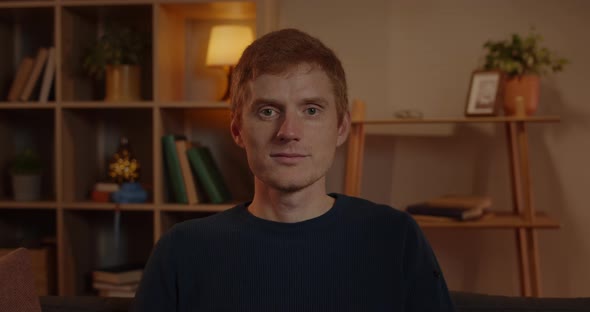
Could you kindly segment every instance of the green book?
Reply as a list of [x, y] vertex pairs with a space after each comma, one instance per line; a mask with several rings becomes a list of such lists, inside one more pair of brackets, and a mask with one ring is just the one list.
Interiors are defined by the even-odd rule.
[[166, 135], [162, 137], [162, 143], [165, 165], [168, 176], [168, 181], [170, 184], [170, 189], [176, 203], [188, 204], [188, 199], [180, 164], [179, 158], [176, 151], [175, 140], [186, 139], [182, 136], [174, 135]]
[[207, 147], [193, 147], [186, 151], [193, 170], [211, 203], [215, 203], [216, 204], [226, 202], [231, 200], [231, 195], [216, 163], [210, 151]]

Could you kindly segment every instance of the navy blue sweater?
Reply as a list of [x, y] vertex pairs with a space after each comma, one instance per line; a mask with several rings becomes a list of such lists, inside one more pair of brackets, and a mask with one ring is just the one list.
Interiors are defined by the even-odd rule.
[[329, 194], [336, 198], [334, 206], [326, 213], [316, 218], [296, 223], [279, 223], [258, 218], [248, 212], [246, 203], [209, 217], [178, 223], [159, 240], [146, 266], [133, 306], [134, 311], [384, 311], [454, 311], [444, 278], [432, 250], [415, 221], [407, 214], [384, 205], [378, 205], [362, 199], [336, 194]]

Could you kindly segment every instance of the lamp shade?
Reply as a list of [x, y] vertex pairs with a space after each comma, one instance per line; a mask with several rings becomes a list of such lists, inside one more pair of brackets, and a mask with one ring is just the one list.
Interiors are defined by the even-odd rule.
[[251, 28], [247, 26], [235, 25], [220, 25], [212, 27], [209, 42], [206, 60], [206, 64], [210, 66], [228, 66], [237, 64], [240, 57], [245, 48], [253, 41], [253, 36]]

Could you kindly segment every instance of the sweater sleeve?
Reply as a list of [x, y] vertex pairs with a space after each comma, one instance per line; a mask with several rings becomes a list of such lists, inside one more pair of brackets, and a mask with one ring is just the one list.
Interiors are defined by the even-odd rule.
[[455, 311], [444, 277], [435, 255], [422, 231], [414, 219], [409, 216], [406, 229], [404, 244], [404, 255], [403, 260], [405, 281], [406, 285], [406, 296], [405, 311], [412, 312], [432, 312], [436, 311], [447, 312]]
[[164, 234], [160, 239], [154, 248], [145, 268], [130, 311], [146, 312], [157, 311], [177, 311], [177, 270], [174, 251], [173, 229]]

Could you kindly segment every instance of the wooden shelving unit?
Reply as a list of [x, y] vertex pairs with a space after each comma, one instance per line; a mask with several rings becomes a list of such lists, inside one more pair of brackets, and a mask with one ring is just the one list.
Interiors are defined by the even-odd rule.
[[[225, 73], [219, 69], [205, 67], [205, 60], [209, 29], [214, 25], [231, 23], [251, 26], [258, 36], [274, 28], [273, 0], [236, 1], [162, 0], [42, 0], [38, 1], [0, 1], [0, 125], [0, 242], [12, 239], [2, 229], [13, 229], [17, 232], [38, 232], [44, 242], [52, 241], [57, 251], [56, 266], [57, 283], [54, 294], [65, 295], [93, 295], [88, 273], [105, 263], [105, 234], [112, 233], [115, 212], [119, 211], [125, 243], [124, 252], [127, 262], [146, 261], [153, 245], [163, 233], [176, 223], [187, 219], [209, 215], [232, 207], [236, 203], [185, 205], [175, 204], [168, 198], [162, 154], [161, 137], [168, 133], [184, 134], [189, 139], [210, 147], [224, 177], [240, 183], [227, 183], [236, 202], [252, 197], [253, 187], [243, 151], [233, 143], [229, 130], [229, 103], [216, 101], [216, 97], [223, 93]], [[141, 100], [134, 102], [103, 102], [104, 86], [82, 73], [81, 64], [84, 51], [99, 35], [108, 22], [116, 22], [146, 32], [151, 39], [151, 48], [142, 62]], [[149, 187], [149, 199], [145, 204], [94, 203], [90, 201], [89, 193], [94, 183], [105, 178], [108, 159], [116, 150], [121, 136], [128, 137], [133, 151], [142, 165], [141, 182]], [[20, 60], [26, 56], [34, 56], [39, 47], [56, 47], [56, 71], [49, 103], [4, 101]], [[37, 202], [17, 202], [12, 199], [7, 166], [22, 146], [33, 146], [43, 158], [45, 171], [42, 178], [42, 200]]]
[[532, 193], [528, 151], [528, 140], [526, 128], [526, 123], [539, 123], [560, 122], [558, 116], [509, 117], [504, 116], [492, 117], [462, 118], [404, 119], [365, 120], [365, 104], [361, 101], [354, 101], [351, 114], [352, 126], [348, 144], [345, 184], [345, 193], [354, 196], [359, 196], [361, 191], [361, 185], [365, 132], [364, 126], [376, 124], [386, 125], [419, 124], [429, 124], [446, 123], [450, 124], [465, 123], [502, 123], [506, 125], [507, 142], [509, 153], [513, 208], [511, 213], [494, 212], [477, 220], [463, 222], [431, 217], [415, 217], [419, 225], [424, 228], [469, 229], [506, 229], [515, 231], [519, 258], [518, 260], [520, 272], [521, 292], [522, 296], [541, 296], [537, 239], [535, 229], [552, 229], [559, 228], [559, 222], [542, 213], [536, 212], [532, 204]]

